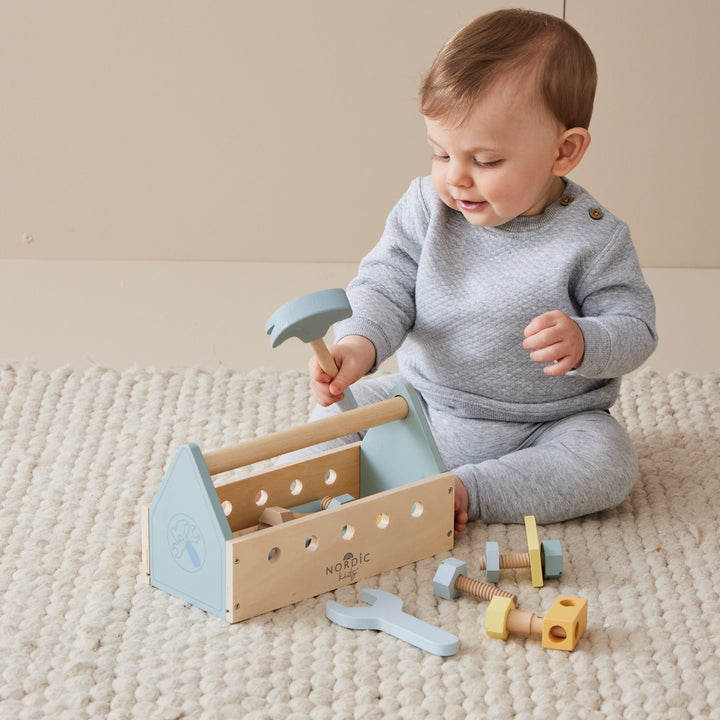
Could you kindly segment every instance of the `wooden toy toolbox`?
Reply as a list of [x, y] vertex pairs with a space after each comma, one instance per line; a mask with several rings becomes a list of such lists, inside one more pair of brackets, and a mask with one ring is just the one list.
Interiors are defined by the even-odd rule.
[[[203, 454], [195, 443], [180, 447], [150, 505], [143, 507], [143, 564], [148, 583], [233, 623], [349, 584], [366, 577], [452, 549], [454, 520], [454, 477], [445, 470], [413, 389], [403, 382], [382, 402]], [[215, 486], [211, 476], [366, 429], [364, 440]], [[346, 494], [358, 499], [330, 509], [310, 513], [279, 525], [263, 528], [257, 524], [265, 507], [314, 508], [324, 496]]]

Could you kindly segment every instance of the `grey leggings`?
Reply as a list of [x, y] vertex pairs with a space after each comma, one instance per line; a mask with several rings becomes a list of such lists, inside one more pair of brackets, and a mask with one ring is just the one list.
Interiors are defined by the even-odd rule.
[[[462, 481], [469, 494], [469, 520], [481, 519], [487, 523], [522, 523], [524, 515], [533, 514], [539, 524], [558, 522], [609, 508], [619, 504], [629, 493], [635, 481], [638, 467], [636, 455], [628, 435], [607, 410], [597, 410], [579, 413], [559, 420], [540, 423], [503, 422], [458, 417], [422, 403], [440, 453], [448, 469]], [[353, 393], [360, 406], [386, 398], [401, 376], [389, 375], [364, 381], [352, 386]], [[309, 419], [314, 420], [339, 412], [336, 404], [328, 408], [316, 407]], [[358, 434], [327, 443], [313, 450], [325, 449], [361, 439]], [[305, 453], [293, 453], [287, 460]]]

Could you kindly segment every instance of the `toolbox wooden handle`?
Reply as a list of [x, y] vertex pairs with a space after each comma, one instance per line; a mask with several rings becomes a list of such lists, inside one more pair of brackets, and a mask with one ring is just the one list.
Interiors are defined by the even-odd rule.
[[312, 446], [380, 425], [405, 418], [409, 410], [407, 402], [403, 396], [396, 396], [379, 402], [347, 411], [319, 420], [245, 441], [236, 445], [209, 451], [203, 455], [209, 474], [217, 474], [300, 449]]

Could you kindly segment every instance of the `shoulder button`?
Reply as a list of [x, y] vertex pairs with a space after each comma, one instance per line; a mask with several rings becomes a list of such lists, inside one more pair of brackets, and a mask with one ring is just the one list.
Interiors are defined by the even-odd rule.
[[567, 206], [572, 203], [574, 199], [573, 196], [569, 195], [563, 195], [559, 200], [559, 201], [562, 206]]
[[591, 218], [595, 220], [599, 220], [603, 218], [604, 214], [602, 210], [599, 208], [593, 208], [589, 210], [589, 214]]

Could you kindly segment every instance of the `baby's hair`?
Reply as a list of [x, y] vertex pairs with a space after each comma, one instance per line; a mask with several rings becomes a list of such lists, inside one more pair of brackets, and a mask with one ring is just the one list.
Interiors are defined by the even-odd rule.
[[565, 128], [589, 127], [597, 82], [596, 64], [591, 50], [580, 34], [565, 21], [552, 15], [521, 9], [498, 10], [477, 18], [454, 35], [439, 52], [421, 86], [421, 113], [434, 120], [463, 121], [476, 101], [500, 79], [519, 72], [536, 75], [539, 95], [547, 108]]

